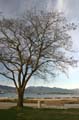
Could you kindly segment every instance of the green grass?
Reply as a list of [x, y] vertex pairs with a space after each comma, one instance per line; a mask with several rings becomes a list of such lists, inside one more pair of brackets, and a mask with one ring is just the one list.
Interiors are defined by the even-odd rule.
[[13, 109], [15, 108], [6, 110], [0, 110], [0, 120], [79, 120], [79, 109], [70, 109], [66, 110], [56, 109], [38, 109], [28, 108], [26, 107], [22, 109]]
[[7, 109], [3, 110], [0, 110], [0, 120], [16, 120], [17, 113], [16, 112], [14, 109], [10, 109], [6, 110]]

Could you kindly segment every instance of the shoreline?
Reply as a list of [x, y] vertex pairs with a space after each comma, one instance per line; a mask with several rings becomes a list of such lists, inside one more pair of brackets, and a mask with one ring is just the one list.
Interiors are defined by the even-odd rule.
[[[45, 98], [43, 99], [38, 99], [40, 98], [36, 99], [38, 98], [28, 99], [29, 98], [25, 99], [24, 100], [24, 106], [26, 106], [36, 108], [49, 108], [64, 109], [75, 108], [79, 108], [79, 98], [58, 98], [52, 99], [54, 98], [50, 99], [47, 98], [46, 100]], [[16, 106], [17, 102], [17, 99], [15, 98], [0, 98], [0, 109], [8, 109], [12, 107]]]

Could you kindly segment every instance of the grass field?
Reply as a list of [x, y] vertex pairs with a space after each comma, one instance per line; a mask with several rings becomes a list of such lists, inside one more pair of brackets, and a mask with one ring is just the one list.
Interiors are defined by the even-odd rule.
[[0, 120], [16, 120], [17, 114], [16, 110], [12, 109], [7, 109], [9, 110], [6, 109], [2, 109], [4, 110], [0, 110]]
[[40, 109], [28, 108], [26, 107], [21, 110], [14, 108], [6, 110], [0, 110], [0, 120], [79, 120], [79, 109], [70, 109], [66, 110], [58, 109]]

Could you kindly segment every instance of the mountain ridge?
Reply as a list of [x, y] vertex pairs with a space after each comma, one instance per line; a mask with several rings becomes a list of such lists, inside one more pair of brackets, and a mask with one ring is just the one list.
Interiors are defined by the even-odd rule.
[[[72, 94], [79, 93], [79, 89], [67, 89], [55, 87], [50, 88], [50, 87], [36, 86], [30, 86], [25, 89], [25, 93], [30, 93], [43, 94], [59, 94], [57, 93], [61, 94], [59, 93], [64, 94]], [[16, 91], [15, 87], [8, 86], [0, 85], [0, 93], [4, 93], [11, 92], [9, 93], [14, 92]]]

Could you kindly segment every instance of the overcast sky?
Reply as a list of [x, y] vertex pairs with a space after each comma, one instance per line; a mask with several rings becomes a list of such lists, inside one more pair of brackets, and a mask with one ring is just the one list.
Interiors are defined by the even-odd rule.
[[24, 10], [33, 8], [35, 7], [39, 9], [39, 8], [42, 9], [43, 9], [43, 8], [47, 10], [51, 10], [52, 8], [58, 6], [56, 7], [61, 7], [59, 8], [65, 11], [65, 12], [69, 14], [69, 16], [73, 18], [75, 17], [75, 19], [78, 19], [79, 13], [79, 0], [0, 0], [0, 11], [2, 11], [4, 15], [10, 15], [14, 16], [12, 15], [17, 15], [24, 11]]
[[[0, 13], [1, 11], [3, 15], [7, 17], [12, 17], [21, 15], [21, 14], [27, 10], [29, 10], [33, 8], [35, 8], [39, 10], [39, 9], [42, 10], [50, 11], [55, 8], [56, 9], [60, 10], [58, 11], [63, 11], [69, 21], [75, 21], [77, 24], [79, 21], [79, 0], [0, 0]], [[55, 86], [54, 87], [71, 88], [79, 88], [79, 68], [73, 69], [74, 68], [70, 68], [69, 71], [69, 78], [65, 77], [65, 75], [62, 75], [62, 74], [56, 78], [56, 80], [51, 83], [50, 81], [49, 84], [41, 81], [37, 82], [37, 81], [32, 80], [32, 82], [29, 82], [29, 85], [35, 85], [33, 84], [40, 85], [45, 85], [51, 87]], [[73, 40], [74, 44], [75, 45], [73, 45], [76, 50], [79, 50], [78, 48], [79, 48], [78, 44], [79, 42], [79, 29], [76, 31], [72, 34], [71, 33], [72, 37]], [[5, 79], [3, 83], [3, 79], [5, 78], [1, 78], [2, 80], [0, 82], [2, 84], [6, 84], [6, 80]], [[7, 83], [8, 84], [11, 84], [9, 83], [8, 82], [7, 80]], [[79, 56], [78, 53], [77, 56]]]

